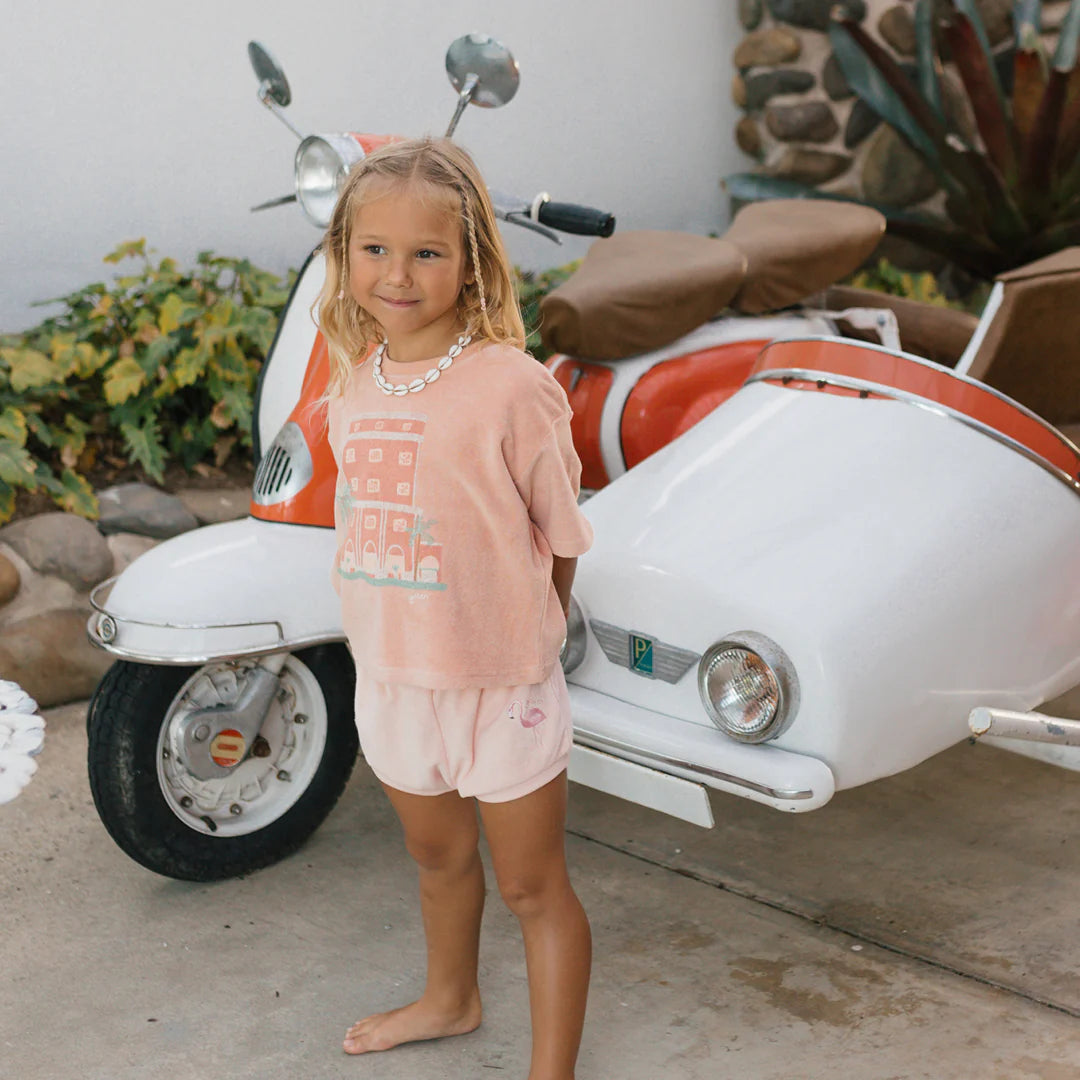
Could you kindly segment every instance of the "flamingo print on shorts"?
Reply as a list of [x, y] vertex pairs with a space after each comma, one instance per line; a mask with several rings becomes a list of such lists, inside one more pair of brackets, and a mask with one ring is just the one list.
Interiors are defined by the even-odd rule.
[[546, 719], [547, 714], [533, 701], [514, 700], [510, 704], [507, 711], [508, 718], [519, 722], [524, 729], [533, 731], [535, 740], [539, 744], [541, 740], [540, 732], [535, 729]]

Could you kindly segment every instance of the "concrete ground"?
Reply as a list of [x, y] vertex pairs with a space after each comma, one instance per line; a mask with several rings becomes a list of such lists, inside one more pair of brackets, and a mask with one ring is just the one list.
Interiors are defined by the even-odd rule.
[[[572, 788], [569, 861], [595, 932], [595, 972], [578, 1080], [834, 1080], [1072, 1080], [1080, 1074], [1080, 776], [986, 747], [964, 745], [902, 776], [839, 795], [821, 811], [789, 817], [734, 797], [715, 797], [716, 830], [705, 831], [582, 789]], [[0, 1073], [3, 1080], [284, 1080], [359, 1077], [400, 1080], [526, 1075], [529, 1041], [525, 971], [516, 923], [493, 894], [486, 910], [481, 973], [486, 1023], [473, 1035], [352, 1059], [339, 1050], [349, 1022], [418, 993], [423, 965], [414, 878], [390, 810], [362, 762], [337, 810], [300, 854], [248, 878], [212, 885], [181, 884], [146, 872], [116, 849], [96, 818], [87, 787], [82, 706], [51, 710], [40, 771], [21, 797], [0, 810]]]

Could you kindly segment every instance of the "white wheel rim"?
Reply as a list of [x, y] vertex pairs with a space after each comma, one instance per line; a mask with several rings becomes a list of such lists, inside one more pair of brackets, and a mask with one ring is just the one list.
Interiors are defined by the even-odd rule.
[[191, 830], [219, 838], [247, 835], [264, 828], [282, 817], [306, 792], [324, 755], [329, 720], [321, 687], [309, 668], [290, 654], [278, 676], [279, 686], [259, 732], [270, 748], [267, 756], [249, 756], [222, 779], [196, 779], [171, 753], [171, 730], [192, 710], [219, 704], [233, 704], [240, 694], [246, 673], [256, 666], [254, 660], [220, 662], [203, 666], [186, 682], [172, 702], [160, 729], [156, 756], [159, 785], [168, 808]]

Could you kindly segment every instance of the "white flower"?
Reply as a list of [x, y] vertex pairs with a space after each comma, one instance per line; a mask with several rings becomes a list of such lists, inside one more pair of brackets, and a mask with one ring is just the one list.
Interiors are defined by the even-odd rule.
[[0, 680], [0, 805], [13, 800], [26, 785], [37, 770], [37, 763], [32, 759], [41, 751], [44, 740], [45, 721], [37, 714], [37, 703], [14, 682]]

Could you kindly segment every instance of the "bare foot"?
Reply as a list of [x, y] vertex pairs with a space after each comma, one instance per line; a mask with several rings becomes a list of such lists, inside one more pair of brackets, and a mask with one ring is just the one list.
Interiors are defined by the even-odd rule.
[[356, 1054], [386, 1050], [404, 1043], [464, 1034], [475, 1030], [481, 1023], [481, 1004], [478, 990], [463, 1008], [451, 1010], [431, 1004], [423, 998], [402, 1008], [369, 1016], [359, 1021], [348, 1030], [344, 1043], [345, 1053]]

